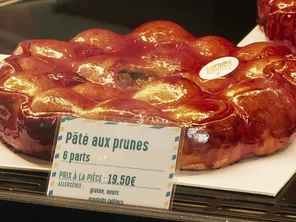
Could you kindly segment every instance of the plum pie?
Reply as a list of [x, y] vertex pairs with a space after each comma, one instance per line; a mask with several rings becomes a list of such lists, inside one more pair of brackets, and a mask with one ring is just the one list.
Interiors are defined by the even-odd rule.
[[195, 37], [177, 24], [167, 21], [154, 21], [141, 25], [125, 36], [104, 29], [94, 28], [80, 33], [70, 40], [65, 41], [46, 39], [21, 41], [11, 55], [0, 63], [0, 135], [5, 142], [18, 151], [37, 158], [50, 160], [53, 147], [55, 131], [61, 115], [101, 120], [116, 121], [127, 119], [131, 122], [180, 126], [185, 129], [184, 147], [180, 162], [181, 170], [203, 170], [220, 168], [250, 157], [269, 155], [287, 147], [293, 141], [296, 124], [296, 58], [287, 47], [265, 42], [253, 43], [243, 47], [238, 47], [221, 37], [213, 36]]

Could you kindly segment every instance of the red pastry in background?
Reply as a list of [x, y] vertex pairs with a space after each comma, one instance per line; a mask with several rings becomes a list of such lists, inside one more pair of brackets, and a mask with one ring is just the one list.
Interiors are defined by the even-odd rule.
[[17, 150], [36, 157], [49, 160], [52, 152], [55, 132], [59, 116], [64, 115], [100, 120], [137, 122], [151, 124], [180, 126], [186, 128], [183, 153], [180, 159], [182, 170], [202, 170], [219, 168], [250, 157], [268, 155], [285, 148], [293, 141], [296, 124], [296, 82], [293, 76], [296, 68], [296, 61], [288, 48], [270, 43], [254, 43], [244, 47], [238, 47], [223, 38], [215, 36], [195, 37], [176, 24], [166, 21], [156, 21], [142, 25], [129, 34], [121, 35], [102, 29], [93, 29], [82, 32], [69, 41], [45, 40], [33, 40], [21, 42], [10, 57], [0, 63], [0, 135], [9, 144]]
[[257, 0], [258, 14], [258, 21], [260, 26], [263, 30], [268, 38], [271, 40], [283, 43], [289, 46], [294, 50], [296, 46], [296, 36], [295, 32], [296, 28], [296, 0]]

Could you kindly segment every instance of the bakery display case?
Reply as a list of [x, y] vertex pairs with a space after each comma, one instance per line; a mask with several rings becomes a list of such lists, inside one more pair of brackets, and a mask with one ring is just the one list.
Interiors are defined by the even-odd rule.
[[[0, 7], [0, 61], [0, 134], [2, 139], [0, 146], [0, 199], [33, 207], [47, 206], [53, 213], [61, 207], [66, 210], [76, 209], [76, 215], [96, 213], [108, 217], [127, 217], [132, 220], [217, 221], [296, 221], [296, 201], [294, 195], [296, 146], [294, 141], [296, 126], [296, 92], [294, 74], [295, 60], [293, 41], [294, 1], [202, 1], [152, 1], [127, 3], [120, 1], [52, 1], [21, 1]], [[144, 166], [149, 157], [141, 160], [140, 152], [166, 144], [169, 135], [173, 138], [173, 154], [164, 149], [157, 151], [154, 163], [148, 163], [145, 169], [128, 166], [122, 167], [131, 170], [142, 170], [142, 174], [137, 175], [138, 181], [149, 171], [164, 172], [169, 175], [165, 202], [166, 209], [122, 204], [103, 203], [100, 198], [90, 202], [91, 197], [84, 198], [83, 189], [96, 179], [91, 174], [87, 185], [71, 178], [71, 173], [97, 165], [116, 168], [125, 161], [110, 153], [118, 150], [123, 154], [133, 151], [133, 156]], [[122, 130], [129, 133], [129, 140], [117, 138], [110, 132], [121, 126], [142, 126], [138, 138], [150, 135], [149, 131], [144, 131], [144, 124], [159, 131], [145, 141], [130, 139], [138, 130]], [[119, 180], [114, 169], [107, 180], [104, 176], [102, 184], [135, 186], [136, 177], [126, 175]], [[101, 147], [100, 153], [82, 153], [73, 145], [85, 145], [101, 129], [105, 129], [99, 142], [92, 141], [92, 146]], [[64, 179], [61, 183], [80, 189], [80, 196], [64, 188], [55, 196], [59, 182], [55, 181], [58, 175]], [[155, 185], [162, 179], [150, 176], [149, 183], [137, 185], [140, 189], [163, 190]], [[109, 127], [97, 128], [92, 124], [93, 131], [87, 131], [86, 124], [103, 120]], [[161, 168], [161, 161], [171, 164], [167, 171]], [[67, 141], [71, 141], [71, 152], [64, 151]], [[88, 136], [80, 139], [78, 129]], [[78, 132], [65, 134], [71, 127]], [[142, 196], [130, 190], [130, 195]], [[108, 194], [119, 192], [112, 190]], [[175, 132], [169, 134], [170, 128]], [[148, 201], [141, 199], [138, 203]], [[96, 160], [90, 161], [94, 155]]]

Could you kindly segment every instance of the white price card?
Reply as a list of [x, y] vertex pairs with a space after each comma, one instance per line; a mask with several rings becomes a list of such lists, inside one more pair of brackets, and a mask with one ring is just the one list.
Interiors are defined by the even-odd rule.
[[53, 164], [47, 194], [50, 195], [82, 199], [110, 203], [134, 205], [148, 207], [169, 209], [173, 190], [173, 183], [175, 172], [179, 147], [181, 139], [181, 128], [175, 127], [167, 127], [148, 125], [142, 125], [114, 122], [98, 121], [68, 117], [63, 117], [61, 121], [57, 138], [55, 153], [53, 155]]

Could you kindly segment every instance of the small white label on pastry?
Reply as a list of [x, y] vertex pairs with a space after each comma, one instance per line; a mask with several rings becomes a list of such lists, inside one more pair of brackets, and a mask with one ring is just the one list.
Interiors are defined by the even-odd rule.
[[218, 78], [226, 75], [230, 73], [236, 69], [239, 63], [238, 59], [234, 57], [223, 57], [212, 61], [206, 65], [202, 68], [199, 74], [202, 79], [204, 79], [209, 80]]

